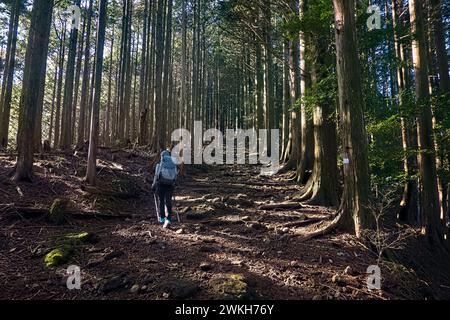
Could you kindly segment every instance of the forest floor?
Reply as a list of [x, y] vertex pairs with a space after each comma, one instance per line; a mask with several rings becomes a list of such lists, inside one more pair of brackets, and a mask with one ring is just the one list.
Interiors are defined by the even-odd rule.
[[[337, 233], [302, 242], [302, 235], [324, 225], [334, 212], [329, 209], [305, 205], [284, 209], [271, 208], [273, 203], [282, 203], [292, 198], [300, 187], [289, 181], [287, 176], [269, 177], [259, 176], [259, 167], [245, 166], [201, 166], [188, 168], [186, 177], [176, 191], [175, 209], [180, 215], [182, 222], [173, 224], [171, 230], [165, 230], [157, 223], [154, 199], [148, 181], [153, 175], [150, 165], [152, 157], [144, 152], [101, 149], [99, 165], [99, 188], [93, 189], [84, 187], [83, 178], [86, 166], [86, 153], [40, 155], [36, 163], [34, 184], [15, 184], [7, 177], [15, 162], [13, 155], [0, 155], [0, 299], [317, 299], [435, 299], [450, 298], [450, 277], [432, 278], [399, 264], [386, 263], [382, 265], [382, 291], [368, 291], [366, 268], [376, 263], [376, 255], [348, 234]], [[66, 263], [54, 268], [46, 268], [43, 257], [57, 246], [59, 239], [70, 233], [88, 232], [94, 234], [97, 241], [78, 245]], [[45, 213], [56, 199], [70, 199], [66, 223], [59, 226], [47, 221]], [[67, 290], [66, 271], [69, 264], [81, 267], [82, 283], [81, 290]]]

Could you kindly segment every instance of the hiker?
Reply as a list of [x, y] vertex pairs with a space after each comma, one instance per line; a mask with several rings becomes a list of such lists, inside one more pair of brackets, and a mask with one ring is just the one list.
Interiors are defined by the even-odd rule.
[[[159, 199], [159, 222], [164, 225], [164, 228], [168, 228], [172, 222], [172, 199], [174, 191], [175, 186], [177, 182], [177, 177], [178, 177], [176, 164], [172, 158], [170, 153], [167, 149], [161, 153], [161, 158], [160, 162], [156, 167], [152, 190], [158, 195]], [[167, 208], [167, 217], [166, 212], [165, 208]]]

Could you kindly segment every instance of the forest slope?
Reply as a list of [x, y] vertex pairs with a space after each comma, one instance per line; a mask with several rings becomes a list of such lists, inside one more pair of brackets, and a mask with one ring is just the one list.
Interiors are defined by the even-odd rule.
[[[36, 179], [34, 184], [15, 184], [6, 178], [14, 163], [14, 157], [7, 155], [0, 156], [0, 287], [0, 298], [19, 299], [210, 299], [231, 298], [266, 299], [399, 299], [450, 298], [450, 283], [440, 271], [441, 279], [419, 279], [415, 272], [403, 266], [390, 263], [383, 264], [383, 286], [381, 291], [368, 291], [366, 284], [366, 268], [376, 263], [376, 255], [360, 244], [355, 237], [345, 234], [334, 234], [304, 242], [301, 235], [326, 222], [333, 212], [325, 208], [303, 205], [289, 209], [272, 210], [271, 203], [282, 203], [294, 196], [300, 187], [283, 176], [274, 178], [260, 177], [256, 166], [189, 167], [186, 178], [177, 189], [176, 211], [181, 215], [182, 224], [175, 223], [171, 230], [164, 230], [157, 224], [153, 197], [146, 179], [152, 179], [150, 164], [152, 158], [144, 152], [101, 149], [101, 159], [98, 174], [100, 189], [83, 188], [83, 179], [86, 162], [84, 153], [41, 155], [36, 164]], [[55, 268], [45, 268], [44, 257], [66, 234], [89, 232], [95, 235], [97, 241], [76, 246], [68, 261]], [[59, 226], [47, 221], [44, 214], [56, 199], [70, 199], [66, 223]], [[70, 265], [79, 265], [82, 273], [82, 290], [69, 291], [66, 287], [65, 269]]]

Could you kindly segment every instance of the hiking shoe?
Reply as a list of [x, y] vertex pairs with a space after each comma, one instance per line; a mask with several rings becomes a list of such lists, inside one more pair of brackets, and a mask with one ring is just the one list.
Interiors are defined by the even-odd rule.
[[160, 224], [164, 224], [165, 223], [165, 219], [163, 218], [159, 218], [159, 222]]
[[164, 225], [163, 228], [169, 228], [170, 224], [171, 226], [171, 221], [169, 219], [165, 219]]

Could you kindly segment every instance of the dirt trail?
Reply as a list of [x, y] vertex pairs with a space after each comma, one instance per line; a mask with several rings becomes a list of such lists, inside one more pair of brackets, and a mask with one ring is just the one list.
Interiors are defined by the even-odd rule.
[[[260, 177], [258, 168], [247, 166], [191, 167], [177, 191], [176, 211], [180, 213], [182, 223], [173, 225], [171, 230], [164, 230], [157, 224], [153, 197], [145, 180], [151, 158], [141, 153], [104, 151], [100, 162], [99, 179], [102, 188], [113, 187], [130, 196], [121, 198], [87, 192], [81, 188], [85, 161], [83, 155], [53, 155], [41, 157], [37, 165], [38, 173], [34, 185], [14, 185], [5, 177], [13, 164], [13, 157], [0, 156], [0, 190], [3, 194], [0, 209], [0, 298], [15, 299], [282, 299], [378, 299], [401, 298], [399, 284], [386, 282], [381, 292], [369, 292], [366, 287], [366, 268], [375, 262], [375, 257], [349, 235], [337, 234], [303, 243], [299, 235], [318, 226], [334, 212], [329, 209], [304, 205], [297, 209], [263, 210], [257, 208], [272, 203], [282, 203], [292, 198], [299, 187], [283, 177], [272, 178]], [[66, 198], [72, 200], [73, 210], [117, 214], [129, 214], [132, 218], [114, 219], [68, 219], [68, 223], [57, 227], [39, 217], [31, 219], [12, 212], [11, 207], [49, 207], [55, 198]], [[99, 239], [98, 243], [78, 246], [69, 262], [53, 269], [47, 269], [43, 262], [44, 255], [54, 248], [58, 238], [68, 233], [90, 231]], [[69, 291], [66, 287], [65, 271], [68, 265], [79, 265], [82, 273], [82, 290]]]

